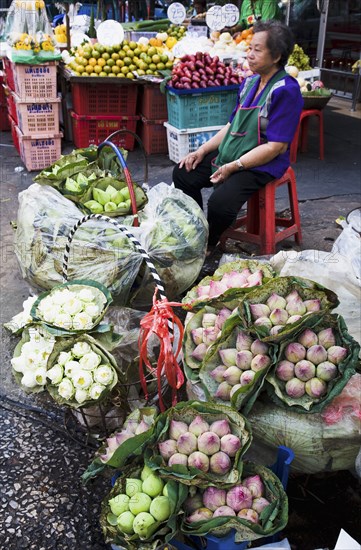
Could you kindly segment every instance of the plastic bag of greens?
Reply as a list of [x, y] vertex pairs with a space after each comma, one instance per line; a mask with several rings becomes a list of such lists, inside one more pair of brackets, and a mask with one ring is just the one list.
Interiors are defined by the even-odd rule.
[[247, 294], [239, 307], [239, 315], [246, 326], [254, 328], [260, 338], [267, 342], [280, 342], [290, 335], [307, 321], [318, 318], [331, 309], [335, 308], [339, 304], [336, 293], [313, 281], [299, 277], [278, 277]]
[[240, 325], [238, 316], [232, 316], [226, 321], [222, 336], [212, 344], [203, 360], [199, 375], [204, 390], [208, 399], [229, 405], [247, 415], [263, 387], [264, 381], [275, 360], [275, 347], [258, 339], [256, 334]]
[[116, 480], [113, 488], [102, 502], [100, 521], [103, 532], [107, 543], [111, 543], [130, 550], [152, 550], [159, 547], [162, 543], [170, 541], [177, 533], [181, 519], [182, 505], [188, 493], [188, 487], [175, 481], [165, 481], [141, 462], [124, 470], [121, 476]]
[[267, 391], [272, 400], [281, 407], [290, 408], [299, 413], [314, 413], [322, 411], [343, 389], [350, 378], [354, 375], [359, 364], [358, 356], [360, 351], [360, 345], [349, 335], [343, 317], [329, 314], [324, 316], [315, 324], [312, 319], [299, 330], [281, 343], [276, 363], [267, 376]]
[[95, 339], [90, 336], [85, 334], [72, 338], [58, 338], [48, 359], [46, 376], [48, 380], [47, 387], [48, 392], [57, 403], [66, 405], [75, 408], [92, 406], [105, 400], [118, 383], [118, 368], [113, 356]]
[[106, 441], [97, 452], [94, 459], [82, 476], [83, 483], [95, 477], [107, 467], [121, 469], [125, 465], [134, 460], [134, 457], [142, 455], [153, 434], [153, 424], [158, 411], [156, 407], [146, 407], [148, 408], [137, 409], [128, 415], [123, 425], [122, 429], [116, 432], [106, 439]]
[[248, 422], [244, 417], [233, 409], [224, 405], [191, 401], [181, 403], [159, 415], [156, 420], [155, 427], [155, 444], [147, 450], [146, 459], [146, 464], [163, 476], [188, 485], [206, 486], [210, 483], [220, 482], [225, 487], [231, 486], [239, 480], [242, 470], [242, 463], [241, 458], [248, 448], [252, 438]]
[[238, 305], [239, 301], [252, 287], [260, 285], [274, 277], [274, 272], [271, 266], [266, 263], [261, 263], [255, 260], [240, 260], [224, 264], [216, 270], [212, 276], [208, 276], [204, 278], [195, 286], [189, 291], [182, 301], [185, 309], [195, 310], [204, 307], [204, 305], [216, 305], [223, 304], [232, 309]]
[[181, 525], [181, 532], [190, 535], [204, 536], [210, 534], [221, 537], [227, 535], [233, 528], [235, 532], [235, 542], [250, 541], [266, 536], [271, 536], [286, 527], [288, 519], [288, 501], [287, 496], [278, 477], [266, 467], [245, 461], [244, 464], [241, 482], [226, 489], [223, 485], [210, 486], [204, 489], [197, 489], [196, 493], [185, 501], [184, 506], [186, 513]]

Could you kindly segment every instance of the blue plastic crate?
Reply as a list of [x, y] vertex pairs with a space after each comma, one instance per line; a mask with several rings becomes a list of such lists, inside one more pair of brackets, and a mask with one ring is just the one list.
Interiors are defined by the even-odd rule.
[[224, 125], [228, 122], [230, 116], [236, 104], [239, 86], [237, 85], [223, 87], [213, 87], [194, 90], [181, 90], [169, 87], [166, 92], [168, 116], [168, 122], [177, 129], [188, 129]]
[[[193, 550], [196, 548], [200, 550], [246, 550], [250, 541], [245, 541], [237, 544], [234, 539], [235, 535], [235, 531], [233, 530], [226, 536], [221, 538], [211, 535], [204, 537], [191, 536], [190, 538], [194, 546], [192, 547], [180, 541], [172, 539], [171, 544], [179, 550]], [[292, 450], [284, 446], [279, 446], [278, 449], [277, 460], [273, 465], [269, 467], [277, 476], [281, 481], [284, 488], [286, 491], [290, 466], [294, 458], [294, 454]], [[276, 534], [270, 537], [264, 538], [260, 544], [266, 544], [278, 541], [278, 535]]]

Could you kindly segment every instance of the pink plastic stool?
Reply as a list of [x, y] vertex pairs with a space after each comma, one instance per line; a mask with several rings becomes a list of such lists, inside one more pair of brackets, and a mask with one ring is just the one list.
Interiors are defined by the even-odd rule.
[[[269, 183], [263, 188], [251, 196], [247, 203], [247, 212], [246, 216], [239, 217], [233, 226], [227, 229], [220, 237], [220, 245], [224, 250], [227, 239], [232, 239], [236, 241], [254, 243], [260, 246], [260, 255], [274, 254], [277, 243], [293, 235], [295, 236], [296, 243], [300, 245], [302, 241], [302, 236], [295, 175], [293, 170], [290, 166], [285, 173], [280, 179], [274, 180]], [[291, 218], [282, 218], [276, 217], [275, 208], [275, 199], [276, 189], [287, 183], [291, 214]], [[280, 231], [275, 231], [278, 226], [286, 228]], [[241, 229], [245, 225], [245, 232]]]
[[319, 123], [319, 149], [320, 153], [319, 158], [324, 161], [324, 135], [323, 114], [323, 110], [317, 109], [304, 109], [301, 113], [299, 123], [293, 140], [291, 144], [290, 151], [290, 162], [295, 164], [297, 157], [297, 151], [300, 144], [301, 152], [307, 152], [308, 130], [308, 119], [310, 116], [314, 116], [318, 117]]

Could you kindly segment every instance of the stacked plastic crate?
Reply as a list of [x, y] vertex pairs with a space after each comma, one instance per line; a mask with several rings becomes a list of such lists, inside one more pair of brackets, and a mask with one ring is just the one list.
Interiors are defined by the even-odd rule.
[[56, 63], [52, 62], [35, 65], [15, 64], [4, 58], [6, 81], [6, 90], [10, 125], [14, 144], [28, 170], [41, 170], [59, 159], [61, 152], [61, 141], [62, 135], [59, 130], [59, 108], [60, 100], [57, 96], [56, 75], [57, 70]]
[[170, 160], [178, 163], [185, 155], [196, 150], [218, 132], [228, 121], [237, 100], [238, 85], [223, 87], [216, 87], [200, 89], [181, 89], [167, 88], [167, 95], [168, 122], [164, 124], [167, 130], [168, 151]]
[[97, 77], [95, 84], [80, 82], [80, 78], [71, 80], [73, 110], [71, 112], [74, 145], [79, 149], [93, 144], [98, 145], [114, 132], [121, 131], [111, 140], [117, 145], [130, 151], [134, 149], [136, 126], [140, 116], [136, 116], [138, 92], [138, 84], [131, 82], [125, 84], [116, 82], [108, 83], [101, 82], [101, 77]]
[[166, 153], [168, 149], [166, 128], [163, 126], [167, 119], [167, 103], [165, 94], [161, 92], [159, 85], [146, 85], [142, 86], [142, 93], [140, 99], [140, 105], [139, 110], [141, 119], [138, 126], [139, 135], [142, 141], [145, 150], [148, 155]]

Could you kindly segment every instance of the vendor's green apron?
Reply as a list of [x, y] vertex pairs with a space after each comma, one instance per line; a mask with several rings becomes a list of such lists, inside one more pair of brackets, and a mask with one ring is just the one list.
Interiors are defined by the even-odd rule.
[[[214, 172], [220, 167], [239, 158], [244, 154], [261, 144], [260, 125], [260, 112], [267, 99], [272, 86], [278, 81], [284, 78], [288, 74], [282, 69], [272, 77], [263, 90], [257, 102], [256, 106], [238, 109], [228, 130], [218, 149], [218, 155], [212, 162], [212, 171]], [[249, 92], [254, 85], [254, 81], [252, 78], [244, 95], [245, 100]]]

